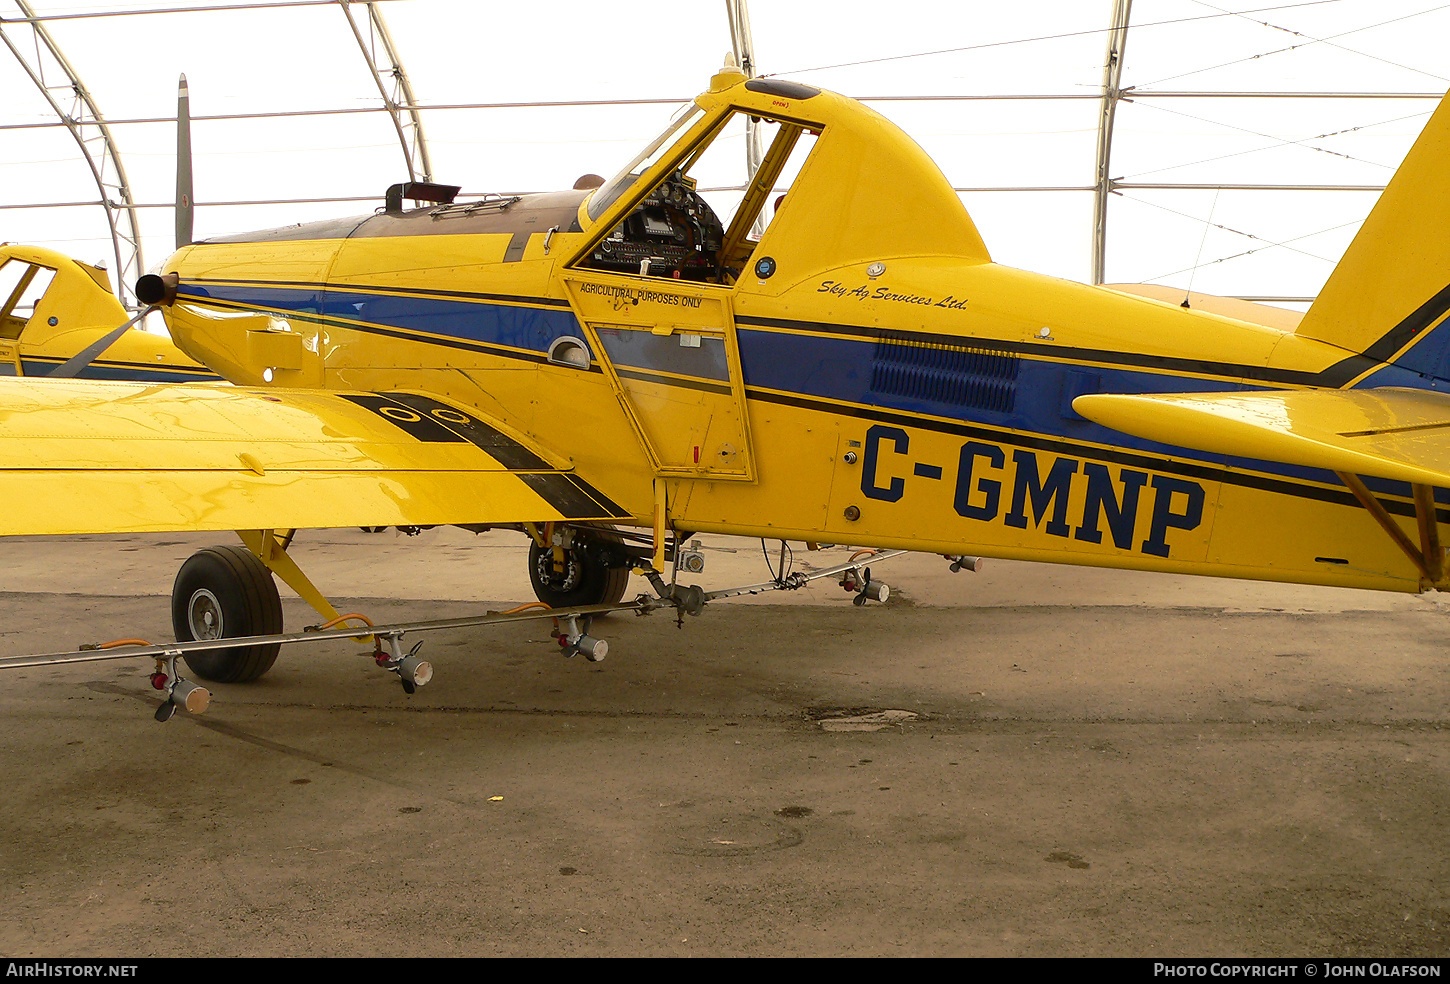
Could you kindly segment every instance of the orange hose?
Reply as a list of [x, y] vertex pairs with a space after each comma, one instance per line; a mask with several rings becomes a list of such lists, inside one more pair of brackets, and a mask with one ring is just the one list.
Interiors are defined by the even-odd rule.
[[534, 602], [532, 603], [527, 603], [499, 613], [503, 615], [513, 614], [532, 609], [539, 608], [548, 610], [552, 607], [542, 602]]
[[95, 648], [104, 650], [124, 646], [148, 646], [152, 645], [148, 641], [141, 639], [120, 639], [97, 645]]
[[866, 549], [859, 550], [850, 557], [849, 562], [854, 563], [859, 557], [866, 556], [874, 556], [877, 554], [877, 550], [868, 548]]
[[371, 628], [374, 624], [371, 619], [364, 615], [359, 613], [348, 613], [336, 617], [320, 625], [315, 627], [315, 631], [323, 631], [350, 619], [358, 619]]

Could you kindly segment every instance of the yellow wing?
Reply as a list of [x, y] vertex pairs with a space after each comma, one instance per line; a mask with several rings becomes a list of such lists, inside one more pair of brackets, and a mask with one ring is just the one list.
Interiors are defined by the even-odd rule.
[[1073, 409], [1088, 419], [1129, 434], [1191, 449], [1437, 486], [1450, 486], [1450, 396], [1422, 390], [1384, 388], [1359, 390], [1318, 390], [1157, 395], [1084, 394], [1073, 401]]
[[4, 379], [0, 389], [0, 535], [504, 523], [627, 518], [626, 511], [538, 447], [532, 447], [474, 411], [422, 394], [253, 389], [205, 385], [149, 385]]

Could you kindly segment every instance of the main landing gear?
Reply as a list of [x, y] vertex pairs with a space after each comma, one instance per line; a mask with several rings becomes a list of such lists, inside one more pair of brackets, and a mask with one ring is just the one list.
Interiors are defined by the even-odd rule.
[[[433, 676], [430, 663], [418, 657], [418, 645], [405, 654], [398, 645], [403, 631], [371, 632], [371, 622], [360, 614], [340, 615], [287, 554], [296, 531], [246, 530], [237, 532], [245, 546], [216, 546], [199, 551], [186, 561], [175, 580], [172, 596], [172, 616], [177, 648], [162, 647], [152, 685], [168, 694], [157, 720], [167, 720], [178, 706], [197, 714], [206, 708], [208, 692], [178, 677], [175, 660], [182, 657], [192, 672], [204, 680], [227, 683], [249, 682], [258, 679], [271, 668], [283, 643], [323, 635], [327, 629], [350, 622], [362, 622], [367, 627], [345, 632], [350, 638], [375, 644], [372, 656], [379, 667], [397, 674], [409, 695]], [[274, 573], [329, 621], [294, 636], [284, 635], [282, 606]], [[252, 645], [195, 647], [188, 644], [256, 637]]]
[[[255, 636], [280, 636], [283, 632], [283, 612], [274, 573], [335, 624], [343, 620], [287, 555], [293, 531], [239, 531], [245, 546], [216, 546], [199, 551], [187, 560], [176, 577], [172, 595], [172, 621], [177, 643]], [[530, 578], [537, 597], [549, 607], [564, 609], [618, 604], [628, 587], [632, 555], [645, 552], [641, 547], [626, 548], [626, 538], [614, 529], [579, 528], [549, 524], [529, 529], [533, 536], [528, 562]], [[212, 682], [237, 683], [257, 680], [271, 668], [279, 653], [281, 643], [270, 641], [253, 645], [184, 653], [185, 662], [195, 676]], [[382, 638], [377, 639], [377, 665], [399, 672], [408, 691], [427, 682], [428, 671], [413, 672], [415, 653], [384, 652]], [[581, 628], [571, 619], [559, 636], [567, 655], [582, 653], [592, 660], [602, 658], [608, 647], [587, 635], [588, 622]], [[396, 639], [387, 640], [390, 650], [397, 650]]]
[[615, 531], [589, 530], [548, 524], [543, 533], [533, 536], [529, 552], [528, 567], [532, 587], [538, 600], [554, 608], [566, 608], [618, 604], [628, 588], [630, 569], [628, 557], [623, 548], [624, 539]]
[[[177, 642], [200, 641], [254, 635], [277, 635], [283, 631], [283, 614], [279, 593], [271, 572], [254, 553], [242, 546], [217, 546], [197, 552], [184, 563], [174, 583], [171, 606], [173, 627]], [[279, 643], [186, 654], [185, 662], [196, 675], [209, 681], [229, 683], [253, 681], [268, 672], [280, 650]]]
[[[178, 661], [184, 659], [194, 674], [209, 681], [240, 682], [258, 679], [273, 665], [281, 645], [354, 640], [373, 644], [369, 655], [380, 669], [396, 674], [407, 694], [430, 682], [433, 666], [419, 656], [420, 643], [404, 650], [403, 635], [550, 618], [563, 655], [598, 662], [610, 652], [607, 642], [591, 634], [591, 620], [607, 612], [629, 610], [641, 615], [672, 608], [681, 623], [684, 615], [697, 615], [711, 601], [778, 590], [795, 590], [821, 578], [838, 577], [859, 605], [888, 598], [889, 588], [874, 579], [866, 564], [889, 560], [905, 551], [860, 551], [846, 562], [819, 570], [772, 573], [771, 581], [708, 592], [697, 585], [681, 586], [673, 575], [680, 569], [699, 569], [703, 560], [696, 545], [680, 550], [685, 533], [662, 545], [659, 529], [653, 541], [630, 530], [525, 524], [535, 543], [529, 562], [541, 597], [575, 601], [572, 605], [529, 604], [503, 612], [492, 611], [456, 618], [380, 625], [359, 614], [339, 615], [288, 555], [294, 530], [238, 530], [244, 545], [205, 548], [187, 560], [176, 578], [171, 605], [177, 642], [155, 645], [134, 637], [84, 645], [74, 652], [0, 657], [0, 669], [130, 658], [153, 658], [157, 664], [148, 682], [164, 695], [155, 719], [165, 722], [180, 709], [196, 715], [206, 710], [212, 694], [178, 673]], [[275, 575], [328, 620], [299, 632], [285, 633]], [[628, 603], [620, 603], [630, 570], [642, 572], [653, 590]], [[956, 569], [976, 569], [976, 557], [949, 557]], [[667, 583], [661, 569], [673, 570]]]

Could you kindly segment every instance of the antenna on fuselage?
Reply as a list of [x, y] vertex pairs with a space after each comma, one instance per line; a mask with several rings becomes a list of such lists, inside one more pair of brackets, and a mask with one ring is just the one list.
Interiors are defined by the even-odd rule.
[[175, 248], [179, 249], [193, 243], [193, 223], [194, 211], [189, 103], [189, 95], [186, 77], [183, 73], [179, 78], [177, 121], [175, 222]]

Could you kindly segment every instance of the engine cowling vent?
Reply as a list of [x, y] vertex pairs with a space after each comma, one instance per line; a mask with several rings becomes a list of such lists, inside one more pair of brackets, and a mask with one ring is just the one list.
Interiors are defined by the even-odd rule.
[[1020, 359], [1016, 356], [980, 347], [925, 342], [888, 336], [877, 340], [873, 357], [871, 388], [873, 392], [1009, 414], [1014, 410]]

